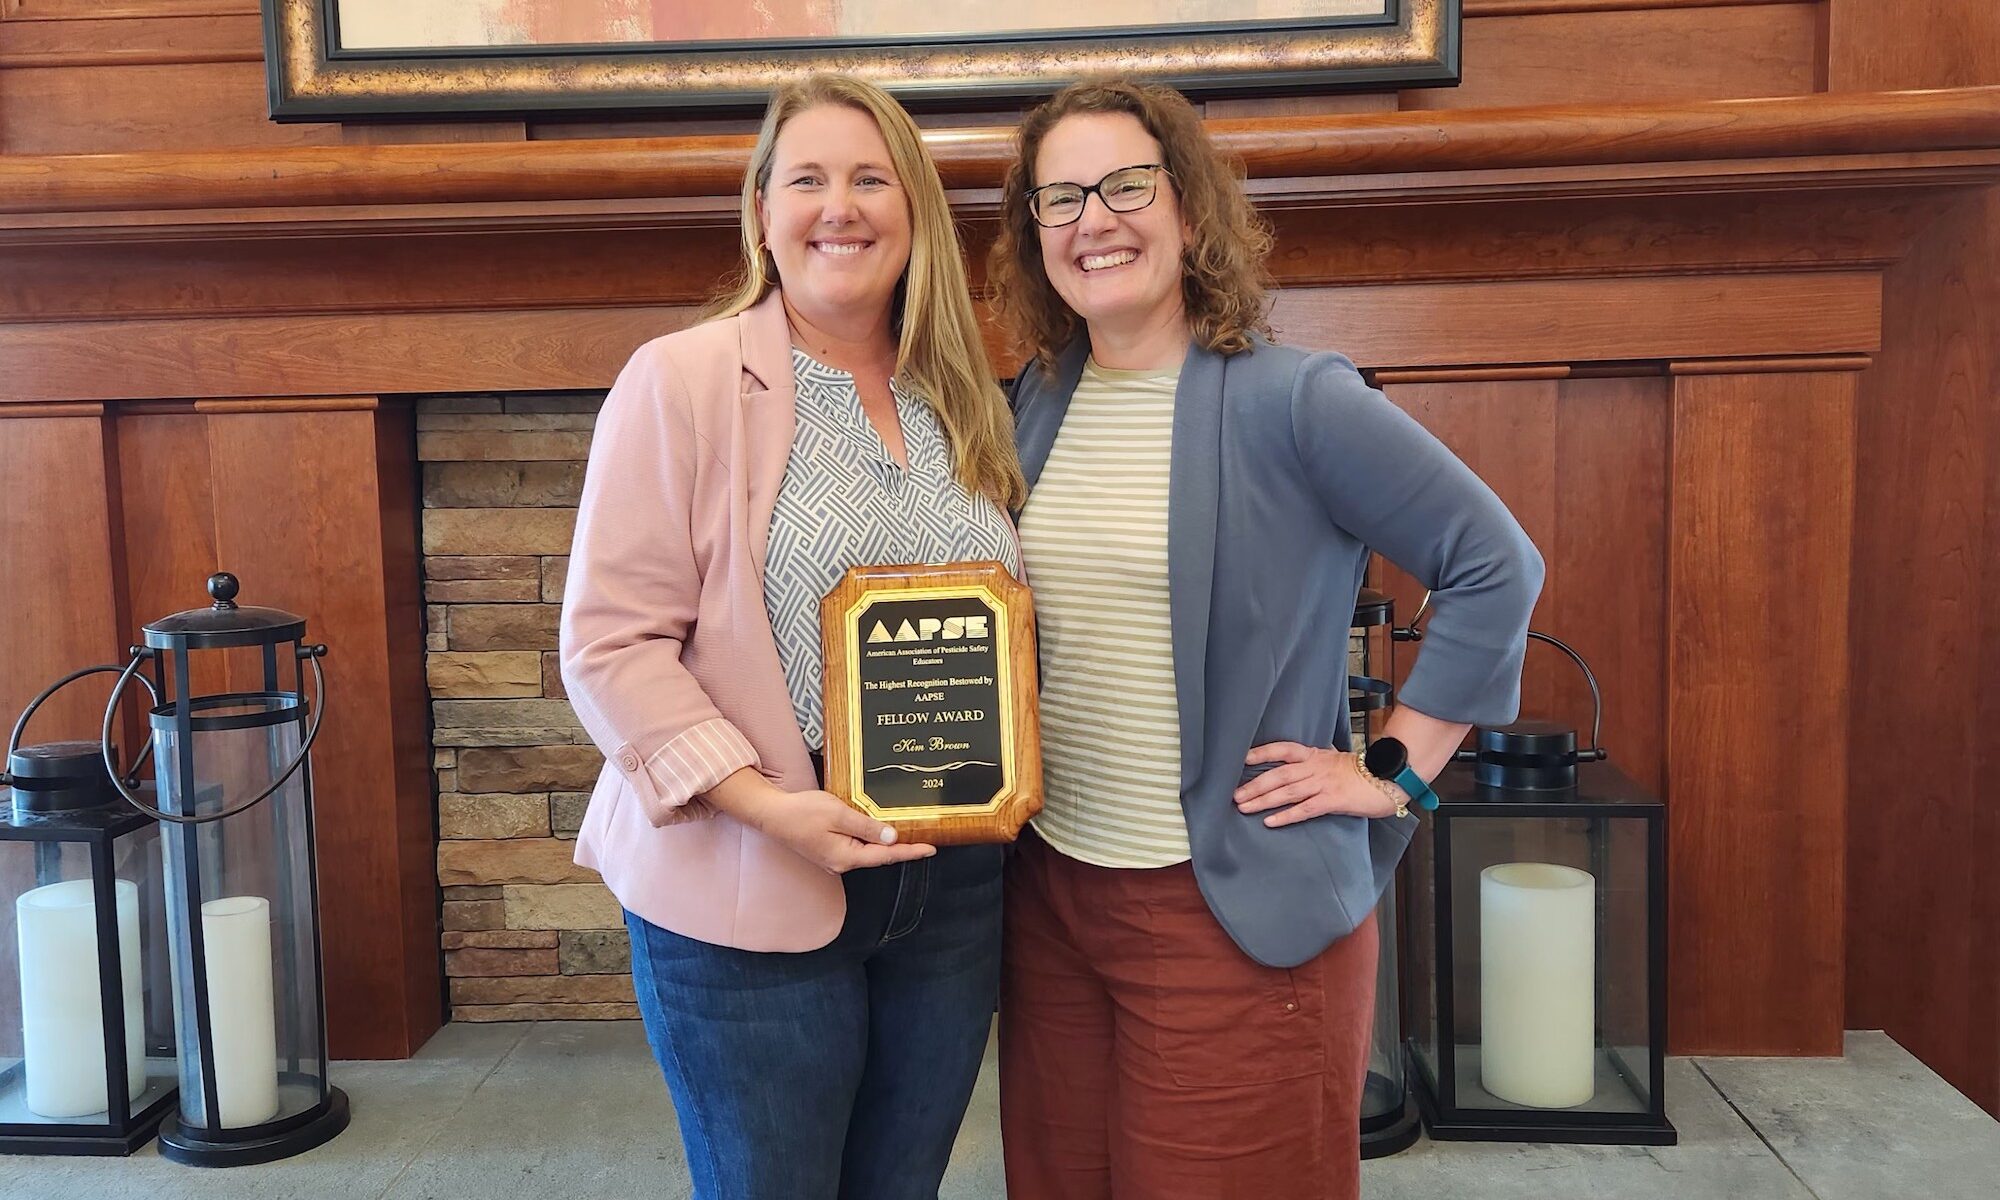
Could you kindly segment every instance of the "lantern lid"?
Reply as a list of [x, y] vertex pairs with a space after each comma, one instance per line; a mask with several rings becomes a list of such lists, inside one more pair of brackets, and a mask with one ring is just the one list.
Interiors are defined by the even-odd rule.
[[100, 742], [84, 740], [54, 742], [16, 748], [7, 758], [7, 774], [14, 787], [15, 806], [33, 812], [67, 811], [111, 804], [115, 799]]
[[1480, 756], [1510, 756], [1531, 765], [1555, 765], [1562, 762], [1576, 763], [1578, 752], [1576, 729], [1549, 721], [1529, 719], [1498, 727], [1479, 727], [1475, 733]]
[[1542, 720], [1522, 720], [1506, 726], [1476, 728], [1475, 735], [1476, 750], [1460, 754], [1474, 764], [1474, 772], [1480, 783], [1498, 789], [1535, 791], [1571, 789], [1576, 785], [1578, 764], [1587, 757], [1579, 751], [1574, 729]]
[[214, 603], [208, 607], [187, 610], [158, 620], [144, 626], [146, 646], [158, 649], [212, 648], [269, 644], [304, 639], [305, 618], [287, 611], [263, 607], [240, 607], [234, 602], [240, 586], [236, 577], [223, 571], [209, 577], [206, 588]]

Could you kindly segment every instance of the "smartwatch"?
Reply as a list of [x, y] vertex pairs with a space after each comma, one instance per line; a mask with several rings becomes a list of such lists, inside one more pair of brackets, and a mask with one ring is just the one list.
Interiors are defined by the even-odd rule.
[[1438, 808], [1438, 797], [1428, 784], [1409, 765], [1407, 748], [1399, 739], [1385, 736], [1370, 742], [1358, 762], [1365, 774], [1377, 780], [1394, 784], [1407, 794], [1410, 801], [1426, 811]]

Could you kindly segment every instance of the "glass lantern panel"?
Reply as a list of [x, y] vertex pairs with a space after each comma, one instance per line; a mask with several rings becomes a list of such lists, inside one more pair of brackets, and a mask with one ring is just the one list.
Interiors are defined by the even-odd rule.
[[1429, 815], [1420, 820], [1406, 857], [1409, 885], [1406, 892], [1409, 952], [1406, 968], [1408, 1036], [1418, 1069], [1431, 1083], [1434, 1094], [1442, 1092], [1439, 1048], [1441, 1043], [1436, 976], [1438, 957], [1436, 941], [1435, 816]]
[[141, 1029], [145, 1047], [146, 1090], [134, 1104], [135, 1113], [175, 1089], [178, 1081], [177, 1043], [172, 1001], [171, 966], [167, 928], [162, 836], [157, 822], [149, 822], [115, 840], [111, 851], [116, 878], [135, 883], [139, 908]]
[[1407, 1095], [1399, 1003], [1397, 940], [1397, 890], [1393, 880], [1376, 908], [1380, 949], [1370, 1053], [1360, 1115], [1363, 1121], [1398, 1114], [1404, 1109]]
[[[1402, 1034], [1398, 945], [1397, 886], [1393, 877], [1376, 908], [1379, 943], [1379, 954], [1370, 1055], [1360, 1114], [1363, 1123], [1399, 1115], [1406, 1105], [1407, 1091]], [[1378, 662], [1386, 665], [1391, 660], [1376, 647], [1388, 644], [1386, 626], [1350, 630], [1349, 674], [1371, 677]], [[1350, 751], [1361, 754], [1376, 735], [1375, 726], [1384, 718], [1381, 710], [1350, 712]]]
[[1657, 1085], [1651, 1073], [1647, 979], [1648, 873], [1645, 820], [1639, 818], [1494, 816], [1455, 816], [1450, 831], [1452, 1033], [1456, 1108], [1501, 1111], [1646, 1114]]
[[[205, 963], [201, 1006], [179, 993], [176, 1002], [182, 1043], [181, 1106], [184, 1123], [212, 1129], [236, 1129], [286, 1120], [312, 1109], [325, 1099], [320, 963], [316, 941], [305, 773], [303, 768], [261, 804], [221, 820], [169, 829], [167, 853], [193, 859]], [[264, 789], [296, 757], [301, 734], [295, 718], [241, 728], [192, 731], [193, 788], [180, 786], [184, 768], [179, 737], [173, 729], [157, 730], [163, 800], [182, 812], [213, 813], [239, 805]], [[289, 697], [238, 696], [228, 706], [198, 707], [198, 716], [289, 711]], [[205, 1008], [218, 1110], [211, 1118], [196, 1034], [203, 1018], [197, 1008]], [[176, 940], [195, 918], [184, 896], [175, 914]], [[177, 992], [193, 979], [177, 980]]]
[[166, 964], [157, 832], [147, 824], [112, 843], [112, 918], [101, 921], [90, 841], [0, 841], [0, 1046], [0, 1124], [26, 1126], [114, 1126], [121, 1118], [111, 1107], [109, 1041], [114, 1026], [106, 1022], [103, 970], [117, 970], [117, 1000], [110, 1017], [123, 1031], [128, 1118], [155, 1102], [175, 1086], [175, 1065], [171, 1031], [165, 1019]]

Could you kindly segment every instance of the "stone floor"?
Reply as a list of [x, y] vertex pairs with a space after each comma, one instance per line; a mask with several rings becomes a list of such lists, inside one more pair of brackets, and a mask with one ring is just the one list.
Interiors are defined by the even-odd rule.
[[[0, 1158], [0, 1200], [500, 1200], [574, 1197], [580, 1200], [674, 1200], [690, 1193], [666, 1093], [633, 1022], [450, 1025], [411, 1062], [337, 1064], [333, 1080], [353, 1098], [354, 1124], [331, 1144], [285, 1162], [220, 1171], [183, 1168], [159, 1158], [151, 1147], [130, 1159]], [[1669, 1149], [1428, 1143], [1365, 1167], [1367, 1200], [1918, 1200], [1991, 1200], [2000, 1195], [2000, 1126], [1881, 1033], [1853, 1033], [1843, 1060], [1672, 1059], [1668, 1107], [1682, 1140]], [[948, 1200], [998, 1200], [1003, 1194], [990, 1057], [941, 1196]]]

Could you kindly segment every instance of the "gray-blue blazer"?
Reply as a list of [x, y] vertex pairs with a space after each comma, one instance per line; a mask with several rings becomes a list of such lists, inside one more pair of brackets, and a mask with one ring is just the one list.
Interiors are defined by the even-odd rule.
[[[1506, 507], [1457, 457], [1365, 381], [1347, 357], [1308, 352], [1263, 342], [1229, 358], [1192, 345], [1179, 378], [1173, 422], [1169, 494], [1169, 596], [1181, 742], [1181, 794], [1196, 876], [1210, 909], [1237, 944], [1258, 963], [1287, 968], [1309, 960], [1364, 922], [1382, 894], [1418, 820], [1331, 815], [1275, 830], [1236, 809], [1231, 794], [1253, 772], [1243, 761], [1253, 745], [1282, 740], [1346, 749], [1349, 735], [1346, 680], [1350, 624], [1370, 551], [1375, 549], [1433, 590], [1433, 614], [1399, 702], [1439, 719], [1487, 725], [1507, 723], [1517, 715], [1526, 627], [1543, 579], [1543, 560]], [[1081, 339], [1050, 372], [1029, 364], [1013, 385], [1017, 443], [1031, 489], [1048, 459], [1089, 352]]]

